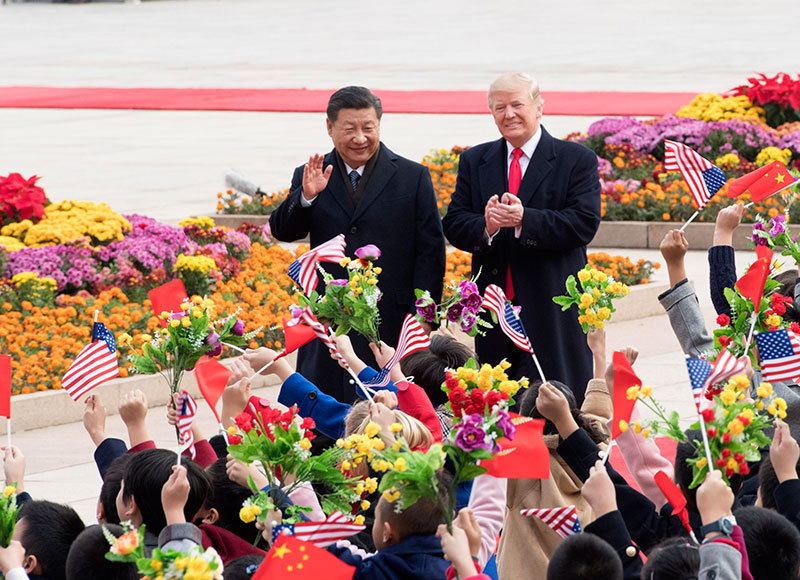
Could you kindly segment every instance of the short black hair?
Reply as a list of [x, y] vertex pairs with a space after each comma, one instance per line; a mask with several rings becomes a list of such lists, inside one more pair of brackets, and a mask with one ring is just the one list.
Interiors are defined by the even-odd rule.
[[127, 464], [133, 455], [126, 453], [115, 458], [106, 470], [99, 498], [100, 502], [104, 509], [106, 522], [112, 524], [120, 524], [120, 519], [116, 504], [116, 499], [120, 489]]
[[[768, 453], [763, 453], [761, 462], [758, 473], [759, 484], [759, 488], [761, 499], [761, 506], [765, 508], [777, 510], [777, 506], [774, 497], [774, 493], [779, 484], [775, 471]], [[796, 470], [800, 470], [800, 460], [797, 461]]]
[[246, 523], [241, 520], [239, 513], [245, 500], [252, 497], [253, 493], [250, 489], [239, 484], [228, 477], [226, 466], [226, 459], [219, 459], [206, 468], [206, 473], [211, 483], [210, 492], [206, 500], [205, 508], [215, 508], [219, 515], [216, 525], [229, 531], [250, 543], [257, 537], [260, 542], [263, 538], [254, 523]]
[[599, 537], [589, 533], [578, 533], [570, 536], [558, 545], [551, 558], [547, 570], [547, 580], [622, 580], [623, 576], [622, 562], [614, 549], [604, 540]]
[[414, 383], [423, 388], [430, 399], [434, 407], [447, 403], [448, 399], [441, 387], [446, 378], [445, 373], [448, 368], [455, 369], [464, 365], [471, 357], [477, 361], [477, 355], [465, 345], [453, 338], [437, 334], [432, 334], [430, 348], [411, 353], [400, 362], [403, 375], [414, 377]]
[[[694, 477], [692, 464], [696, 461], [697, 450], [703, 447], [702, 434], [699, 430], [689, 429], [684, 432], [688, 441], [679, 442], [676, 447], [676, 454], [674, 464], [674, 480], [683, 493], [687, 500], [687, 508], [693, 511], [697, 511], [696, 495], [697, 487], [689, 489]], [[728, 478], [730, 487], [735, 495], [742, 486], [743, 477], [738, 473]]]
[[256, 555], [245, 555], [233, 559], [226, 564], [224, 568], [224, 576], [225, 580], [249, 580], [253, 576], [260, 566], [264, 559], [264, 556]]
[[653, 547], [647, 554], [647, 559], [642, 570], [641, 577], [650, 580], [669, 580], [689, 578], [696, 578], [699, 572], [700, 564], [699, 546], [687, 542], [687, 537], [673, 537], [662, 541]]
[[[172, 451], [164, 449], [148, 449], [134, 454], [126, 466], [122, 491], [124, 501], [128, 502], [132, 496], [142, 516], [142, 520], [148, 531], [156, 535], [167, 525], [161, 501], [161, 489], [172, 474], [172, 466], [177, 464], [177, 455]], [[191, 522], [205, 502], [210, 490], [210, 483], [204, 471], [192, 460], [182, 459], [182, 465], [186, 467], [190, 490], [188, 499], [184, 508], [184, 513], [187, 522]]]
[[431, 535], [436, 533], [440, 524], [445, 523], [445, 516], [442, 506], [449, 506], [449, 500], [448, 487], [453, 478], [444, 470], [437, 472], [439, 498], [437, 502], [424, 496], [407, 508], [402, 510], [396, 510], [394, 502], [389, 502], [382, 496], [376, 509], [380, 510], [384, 521], [389, 523], [400, 541], [412, 535]]
[[34, 500], [24, 504], [18, 515], [18, 521], [25, 521], [20, 541], [27, 555], [34, 555], [41, 567], [41, 575], [54, 580], [65, 580], [65, 567], [70, 547], [74, 541], [85, 528], [83, 521], [74, 509], [68, 506], [44, 500]]
[[[585, 416], [578, 406], [573, 391], [564, 383], [551, 379], [548, 383], [557, 388], [565, 395], [572, 415], [579, 427], [583, 429], [595, 443], [603, 442], [608, 438], [606, 434], [596, 422]], [[553, 434], [557, 433], [556, 427], [550, 420], [543, 417], [536, 407], [536, 401], [542, 381], [533, 381], [523, 393], [519, 401], [519, 411], [520, 415], [538, 419], [545, 419], [544, 434]]]
[[751, 574], [755, 580], [796, 580], [800, 569], [800, 531], [787, 519], [781, 515], [768, 509], [752, 506], [738, 508], [734, 514], [743, 533]]
[[[101, 525], [91, 525], [79, 534], [72, 544], [66, 563], [66, 580], [138, 580], [140, 575], [134, 562], [113, 562], [106, 559], [105, 555], [109, 550], [110, 546], [103, 533]], [[105, 524], [105, 528], [115, 537], [119, 537], [124, 534], [123, 528], [116, 524]]]
[[380, 120], [382, 116], [382, 105], [380, 99], [366, 87], [358, 86], [347, 86], [338, 90], [330, 97], [326, 112], [328, 120], [334, 124], [338, 118], [339, 111], [343, 109], [374, 109], [377, 117]]

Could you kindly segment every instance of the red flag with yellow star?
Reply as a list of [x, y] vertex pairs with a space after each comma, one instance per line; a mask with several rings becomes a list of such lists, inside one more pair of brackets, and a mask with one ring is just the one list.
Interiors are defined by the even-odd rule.
[[728, 197], [737, 197], [746, 192], [750, 193], [753, 202], [758, 202], [795, 184], [796, 181], [784, 164], [776, 160], [769, 164], [745, 175], [731, 182], [728, 186]]
[[356, 568], [346, 564], [325, 550], [291, 536], [281, 535], [275, 542], [265, 557], [261, 565], [253, 576], [251, 580], [302, 580], [310, 578], [325, 578], [325, 580], [352, 580]]

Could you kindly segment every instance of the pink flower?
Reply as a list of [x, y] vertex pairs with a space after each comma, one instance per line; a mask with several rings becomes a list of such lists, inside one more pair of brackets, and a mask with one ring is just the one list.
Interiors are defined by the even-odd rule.
[[367, 261], [372, 261], [377, 259], [380, 257], [381, 253], [378, 247], [372, 244], [368, 244], [356, 250], [355, 254], [359, 259]]

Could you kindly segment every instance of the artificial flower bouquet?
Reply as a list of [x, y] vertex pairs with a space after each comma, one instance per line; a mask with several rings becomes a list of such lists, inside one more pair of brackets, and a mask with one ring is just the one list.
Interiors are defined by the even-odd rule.
[[328, 514], [338, 510], [344, 513], [350, 513], [352, 503], [358, 499], [354, 490], [357, 480], [346, 475], [339, 469], [347, 454], [342, 448], [334, 446], [317, 455], [312, 455], [311, 446], [315, 424], [312, 418], [301, 418], [296, 414], [298, 409], [294, 406], [284, 412], [270, 408], [258, 413], [246, 411], [235, 417], [236, 426], [229, 428], [228, 435], [229, 444], [228, 451], [232, 457], [248, 464], [259, 461], [270, 483], [268, 490], [260, 490], [250, 477], [249, 484], [256, 495], [246, 501], [240, 512], [240, 517], [246, 524], [257, 519], [263, 520], [271, 510], [282, 509], [284, 513], [283, 523], [298, 523], [301, 519], [301, 514], [312, 509], [306, 506], [287, 505], [286, 499], [291, 492], [304, 483], [324, 484], [328, 491], [321, 498], [323, 511]]
[[0, 546], [4, 548], [8, 547], [12, 539], [18, 514], [20, 507], [17, 503], [15, 493], [17, 484], [15, 483], [5, 487], [2, 497], [0, 497]]
[[483, 309], [483, 299], [476, 283], [479, 274], [471, 278], [464, 278], [458, 283], [452, 281], [444, 291], [450, 295], [438, 305], [433, 300], [428, 290], [416, 289], [416, 318], [421, 322], [426, 322], [430, 324], [457, 324], [460, 329], [469, 336], [485, 335], [481, 327], [491, 328], [491, 324], [479, 318], [479, 314]]
[[[173, 313], [162, 312], [159, 317], [166, 322], [166, 328], [162, 331], [156, 331], [154, 337], [148, 337], [140, 352], [132, 352], [128, 357], [134, 369], [143, 374], [161, 374], [170, 386], [171, 394], [177, 393], [180, 389], [180, 383], [184, 372], [193, 368], [202, 356], [218, 357], [223, 351], [223, 343], [239, 347], [248, 345], [253, 337], [257, 335], [260, 329], [245, 333], [243, 322], [233, 315], [217, 320], [215, 316], [215, 301], [194, 296], [191, 300], [186, 300], [181, 304], [182, 312]], [[119, 344], [130, 343], [131, 337], [124, 333], [119, 340]]]
[[[554, 297], [553, 301], [561, 306], [563, 311], [569, 309], [573, 304], [577, 306], [579, 313], [578, 320], [584, 332], [587, 333], [594, 329], [602, 329], [607, 321], [615, 310], [612, 300], [621, 298], [627, 295], [630, 291], [628, 286], [612, 279], [607, 274], [596, 269], [588, 265], [577, 273], [577, 282], [575, 276], [571, 275], [566, 279], [566, 287], [567, 295]], [[578, 281], [580, 281], [580, 291], [578, 287]]]
[[[704, 421], [712, 459], [714, 464], [711, 468], [719, 470], [727, 483], [734, 474], [748, 475], [751, 463], [759, 461], [761, 457], [760, 449], [770, 444], [770, 438], [763, 432], [776, 420], [786, 419], [786, 401], [775, 394], [770, 383], [764, 382], [756, 389], [756, 401], [747, 400], [751, 381], [744, 375], [737, 375], [730, 379], [723, 387], [710, 390], [705, 394], [706, 406], [700, 413]], [[651, 431], [671, 438], [678, 442], [689, 441], [679, 425], [679, 415], [675, 410], [668, 415], [664, 407], [652, 398], [652, 388], [634, 386], [627, 390], [628, 399], [637, 399], [657, 415], [655, 419], [634, 423], [633, 430], [647, 438]], [[693, 468], [693, 478], [689, 488], [695, 488], [703, 482], [710, 468], [702, 440], [694, 440], [695, 452], [687, 461]], [[689, 427], [699, 430], [702, 424], [698, 421]], [[626, 430], [630, 427], [625, 424], [620, 427]]]
[[141, 526], [138, 530], [132, 528], [126, 521], [123, 525], [125, 532], [119, 539], [103, 527], [103, 533], [110, 545], [110, 549], [105, 555], [106, 559], [116, 562], [128, 562], [135, 563], [139, 572], [143, 577], [164, 580], [222, 580], [223, 562], [213, 547], [203, 550], [202, 546], [195, 546], [185, 552], [170, 549], [163, 551], [157, 548], [153, 551], [152, 557], [147, 558], [144, 553], [144, 536], [145, 526]]
[[354, 330], [367, 338], [370, 343], [380, 344], [379, 332], [380, 318], [377, 304], [383, 294], [378, 287], [378, 276], [383, 269], [374, 266], [374, 261], [380, 257], [381, 252], [375, 245], [369, 244], [355, 251], [356, 259], [345, 257], [340, 264], [347, 269], [348, 279], [334, 279], [330, 273], [320, 269], [325, 283], [325, 292], [320, 296], [315, 290], [307, 297], [298, 291], [298, 300], [301, 306], [309, 306], [318, 321], [332, 329], [338, 335], [344, 335]]

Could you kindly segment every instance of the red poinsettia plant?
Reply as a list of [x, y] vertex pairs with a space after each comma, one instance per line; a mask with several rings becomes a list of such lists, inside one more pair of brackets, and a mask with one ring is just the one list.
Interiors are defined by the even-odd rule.
[[774, 77], [769, 77], [759, 72], [758, 77], [748, 78], [748, 85], [742, 85], [734, 88], [731, 92], [736, 95], [746, 95], [755, 104], [763, 106], [765, 110], [767, 124], [773, 127], [786, 123], [800, 120], [800, 74], [795, 81], [789, 74], [781, 72]]
[[26, 180], [18, 173], [12, 173], [4, 177], [0, 176], [0, 225], [30, 219], [35, 222], [44, 217], [44, 208], [49, 202], [43, 189], [35, 184], [40, 178], [35, 175]]

